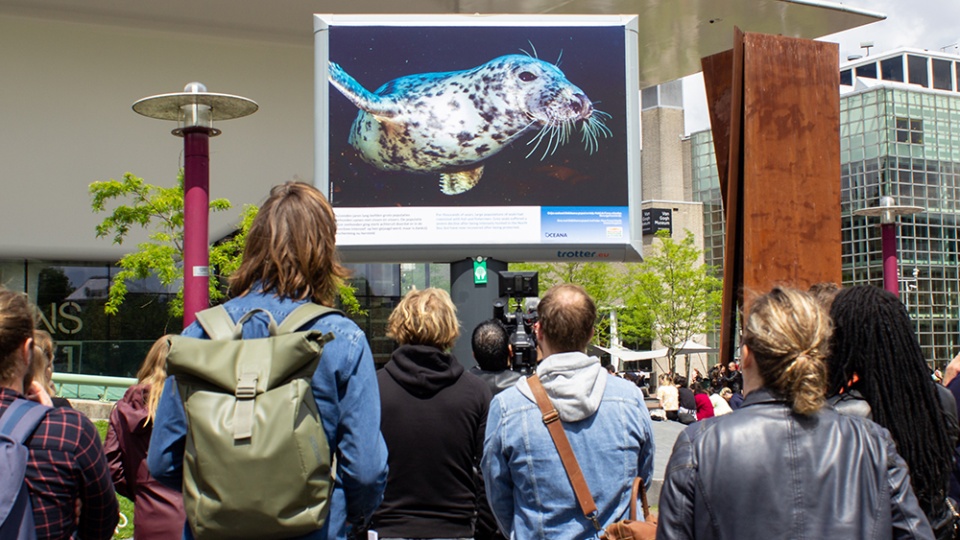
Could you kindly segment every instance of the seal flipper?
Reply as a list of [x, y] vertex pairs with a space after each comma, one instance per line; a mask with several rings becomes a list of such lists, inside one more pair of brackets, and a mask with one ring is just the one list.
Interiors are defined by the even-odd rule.
[[447, 195], [456, 195], [467, 191], [476, 186], [483, 173], [483, 165], [479, 165], [474, 168], [451, 173], [442, 173], [440, 183], [441, 192]]
[[344, 71], [338, 64], [330, 62], [328, 71], [330, 83], [358, 108], [380, 118], [390, 118], [399, 114], [396, 104], [392, 101], [375, 94], [367, 90], [351, 76]]

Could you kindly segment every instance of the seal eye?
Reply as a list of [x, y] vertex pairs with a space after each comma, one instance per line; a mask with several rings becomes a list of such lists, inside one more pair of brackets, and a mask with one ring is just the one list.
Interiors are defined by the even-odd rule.
[[526, 82], [530, 82], [537, 79], [537, 75], [528, 71], [524, 71], [518, 74], [519, 80]]

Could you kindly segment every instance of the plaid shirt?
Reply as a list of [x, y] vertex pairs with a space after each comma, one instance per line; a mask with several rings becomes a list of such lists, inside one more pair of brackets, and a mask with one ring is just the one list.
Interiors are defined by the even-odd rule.
[[[78, 537], [84, 540], [111, 539], [118, 521], [118, 504], [97, 429], [84, 415], [70, 408], [55, 408], [49, 411], [34, 433], [26, 442], [31, 454], [26, 473], [26, 481], [30, 491], [38, 539], [70, 539], [76, 531]], [[4, 413], [16, 398], [25, 396], [8, 388], [0, 388], [0, 414]], [[78, 527], [76, 516], [78, 499], [80, 503], [80, 518]]]

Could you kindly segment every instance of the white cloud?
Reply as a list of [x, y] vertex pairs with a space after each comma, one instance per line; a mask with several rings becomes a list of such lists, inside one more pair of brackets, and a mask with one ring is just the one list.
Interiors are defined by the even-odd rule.
[[[822, 40], [839, 43], [841, 61], [845, 61], [849, 55], [866, 54], [866, 50], [860, 48], [861, 42], [873, 41], [874, 46], [869, 53], [874, 54], [905, 47], [960, 54], [960, 0], [849, 0], [839, 3], [848, 7], [878, 12], [888, 16], [885, 20], [821, 38]], [[686, 126], [687, 134], [709, 128], [709, 120], [702, 76], [698, 74], [683, 79]]]

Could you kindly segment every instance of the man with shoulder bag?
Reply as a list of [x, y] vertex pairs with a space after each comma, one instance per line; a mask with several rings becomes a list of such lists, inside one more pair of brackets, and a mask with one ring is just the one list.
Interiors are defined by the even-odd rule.
[[[650, 417], [640, 390], [630, 382], [607, 374], [596, 357], [589, 357], [584, 352], [592, 336], [597, 307], [583, 288], [568, 284], [551, 287], [539, 304], [539, 321], [534, 328], [542, 356], [534, 375], [497, 395], [490, 406], [482, 465], [488, 499], [503, 535], [516, 538], [583, 539], [611, 531], [614, 524], [627, 519], [638, 494], [631, 495], [631, 485], [638, 476], [649, 484], [653, 469], [654, 442]], [[631, 538], [611, 534], [609, 538]]]

